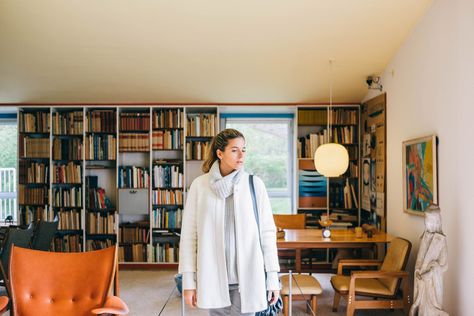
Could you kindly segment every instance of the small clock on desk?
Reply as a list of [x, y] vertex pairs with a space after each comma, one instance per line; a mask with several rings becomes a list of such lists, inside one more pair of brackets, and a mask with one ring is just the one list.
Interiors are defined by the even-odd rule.
[[319, 223], [323, 228], [322, 230], [322, 234], [323, 238], [330, 238], [331, 236], [330, 226], [332, 225], [332, 221], [330, 220], [320, 220]]

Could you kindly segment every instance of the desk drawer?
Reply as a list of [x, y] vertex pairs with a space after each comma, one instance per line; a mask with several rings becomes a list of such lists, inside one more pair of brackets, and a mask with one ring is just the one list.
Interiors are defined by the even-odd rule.
[[148, 189], [119, 189], [119, 212], [122, 214], [148, 214], [149, 196]]

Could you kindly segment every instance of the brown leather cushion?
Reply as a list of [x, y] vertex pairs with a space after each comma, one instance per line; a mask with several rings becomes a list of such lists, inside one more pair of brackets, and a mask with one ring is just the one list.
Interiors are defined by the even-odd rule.
[[[300, 294], [309, 295], [318, 295], [322, 293], [322, 289], [318, 280], [313, 277], [309, 275], [293, 274], [292, 287], [292, 295], [302, 295]], [[282, 288], [281, 293], [283, 295], [289, 295], [289, 275], [283, 275], [280, 279], [282, 284]]]
[[[409, 254], [410, 245], [408, 241], [400, 238], [394, 238], [391, 242], [381, 267], [380, 270], [383, 271], [398, 272], [403, 270], [406, 258]], [[398, 280], [397, 278], [382, 278], [384, 279], [379, 279], [381, 283], [385, 285], [386, 288], [390, 290], [391, 294], [395, 292], [397, 286]]]
[[[387, 288], [385, 286], [380, 280], [376, 279], [356, 279], [355, 285], [355, 289], [356, 293], [363, 293], [379, 295], [390, 296], [392, 295], [392, 292]], [[335, 275], [331, 277], [331, 283], [336, 291], [345, 293], [349, 291], [350, 280], [350, 276]]]
[[110, 287], [115, 261], [115, 247], [84, 253], [55, 253], [12, 247], [10, 275], [11, 281], [13, 308], [15, 315], [29, 316], [38, 315], [92, 315], [91, 310], [103, 306]]

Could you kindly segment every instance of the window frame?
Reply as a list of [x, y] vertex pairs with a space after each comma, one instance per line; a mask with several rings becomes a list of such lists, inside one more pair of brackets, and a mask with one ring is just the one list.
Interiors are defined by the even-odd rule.
[[221, 113], [221, 125], [223, 129], [227, 128], [228, 123], [246, 124], [250, 123], [255, 124], [255, 123], [276, 124], [286, 124], [288, 132], [288, 152], [287, 185], [287, 189], [272, 189], [267, 187], [267, 191], [270, 199], [275, 198], [290, 198], [290, 206], [288, 214], [294, 214], [294, 200], [293, 202], [296, 187], [294, 170], [295, 158], [294, 151], [295, 153], [294, 124], [294, 115], [289, 113]]

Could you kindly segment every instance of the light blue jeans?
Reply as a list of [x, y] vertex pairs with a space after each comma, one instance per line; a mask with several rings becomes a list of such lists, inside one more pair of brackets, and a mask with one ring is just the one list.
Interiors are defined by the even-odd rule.
[[229, 285], [229, 293], [231, 302], [231, 306], [215, 309], [209, 309], [209, 316], [254, 316], [256, 313], [241, 313], [241, 305], [240, 294], [238, 290], [238, 284]]

